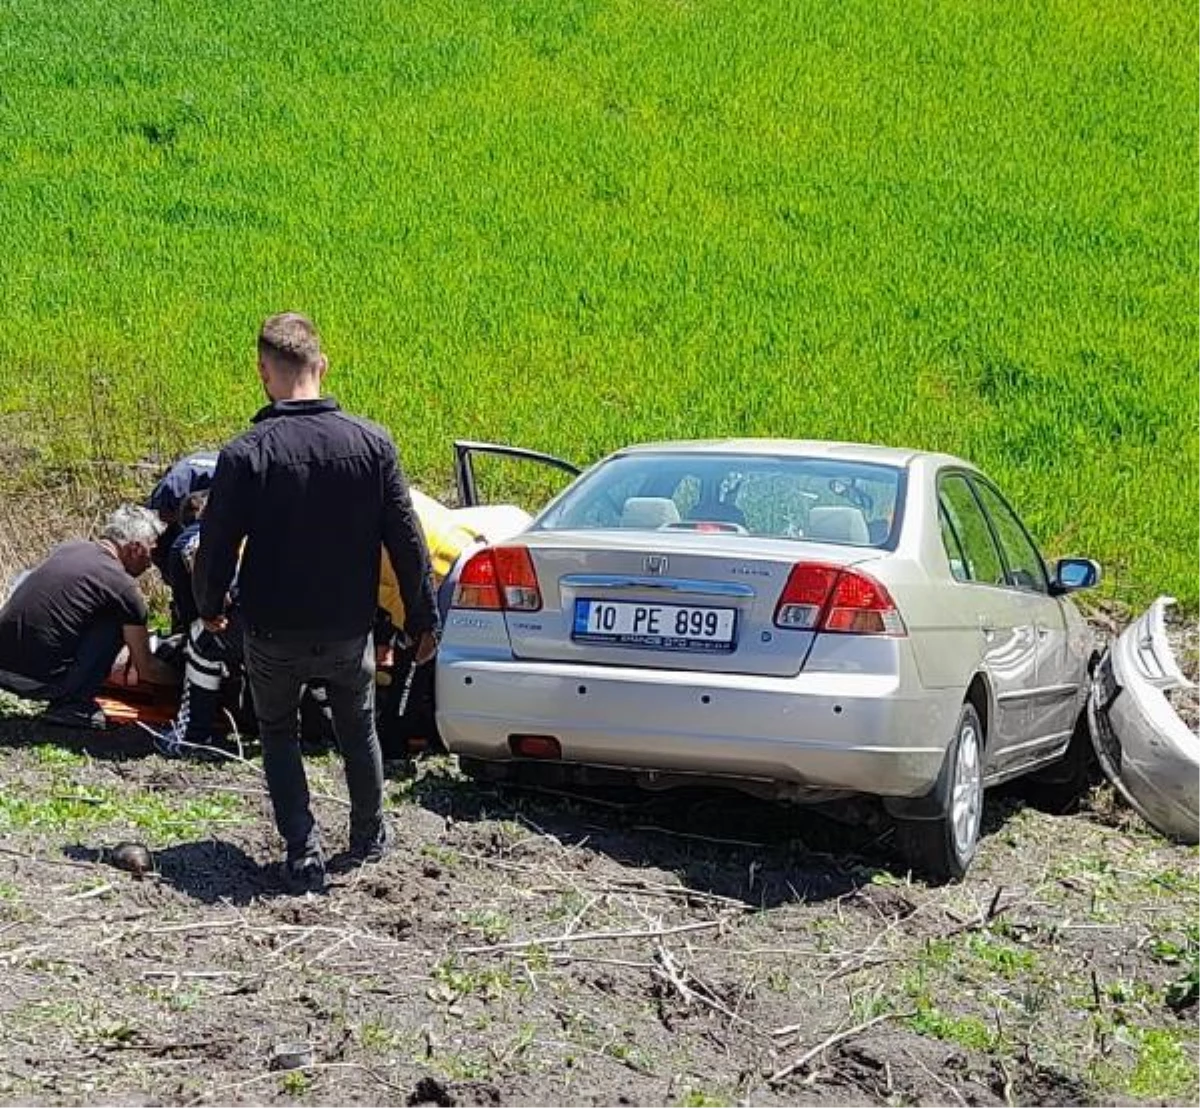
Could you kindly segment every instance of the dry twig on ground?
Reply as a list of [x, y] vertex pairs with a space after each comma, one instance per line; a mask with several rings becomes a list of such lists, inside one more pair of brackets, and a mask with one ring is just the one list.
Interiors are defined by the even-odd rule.
[[767, 1079], [769, 1084], [777, 1084], [803, 1068], [825, 1051], [885, 1021], [908, 1018], [915, 1014], [913, 1011], [884, 1013], [831, 1035], [807, 1051], [794, 1061], [771, 1074]]
[[475, 947], [461, 948], [454, 952], [461, 955], [503, 952], [526, 949], [532, 947], [547, 947], [576, 942], [607, 941], [636, 938], [660, 938], [664, 936], [689, 932], [723, 928], [729, 921], [723, 919], [685, 924], [667, 928], [564, 934]]

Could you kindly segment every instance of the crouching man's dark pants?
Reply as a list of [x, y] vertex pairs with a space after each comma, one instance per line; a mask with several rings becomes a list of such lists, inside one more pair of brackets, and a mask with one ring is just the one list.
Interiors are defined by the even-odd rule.
[[300, 748], [299, 709], [303, 687], [317, 681], [324, 683], [343, 760], [351, 804], [350, 833], [351, 845], [369, 843], [382, 833], [383, 822], [383, 771], [374, 713], [375, 679], [374, 647], [370, 635], [336, 642], [275, 636], [249, 629], [245, 638], [245, 662], [257, 715], [265, 771], [278, 829], [285, 841], [289, 859], [319, 852], [321, 839], [310, 808], [310, 796]]
[[123, 644], [123, 626], [115, 620], [96, 620], [84, 633], [75, 648], [74, 658], [62, 665], [49, 677], [31, 677], [15, 672], [0, 671], [0, 687], [32, 699], [47, 700], [53, 705], [89, 705], [109, 675]]

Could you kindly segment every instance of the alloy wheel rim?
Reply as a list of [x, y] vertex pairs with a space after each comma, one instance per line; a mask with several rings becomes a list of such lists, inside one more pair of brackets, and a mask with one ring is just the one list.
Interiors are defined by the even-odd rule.
[[967, 722], [960, 732], [951, 810], [955, 849], [960, 858], [967, 858], [972, 852], [979, 828], [982, 806], [982, 793], [978, 737], [974, 726]]

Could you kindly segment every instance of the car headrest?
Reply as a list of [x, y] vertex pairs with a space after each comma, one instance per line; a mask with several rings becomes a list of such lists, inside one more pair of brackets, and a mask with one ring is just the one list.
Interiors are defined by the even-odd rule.
[[626, 528], [658, 529], [680, 521], [680, 514], [676, 505], [672, 499], [665, 497], [629, 497], [624, 503], [619, 526]]
[[818, 506], [810, 509], [806, 537], [844, 543], [867, 545], [870, 541], [868, 526], [861, 510], [851, 506]]

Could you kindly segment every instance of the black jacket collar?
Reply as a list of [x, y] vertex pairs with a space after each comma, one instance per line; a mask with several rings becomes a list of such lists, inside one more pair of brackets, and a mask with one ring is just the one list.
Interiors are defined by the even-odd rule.
[[252, 422], [256, 423], [275, 417], [294, 415], [307, 415], [328, 412], [339, 411], [340, 407], [333, 397], [323, 397], [318, 399], [302, 400], [289, 400], [275, 401], [259, 410], [252, 418]]

